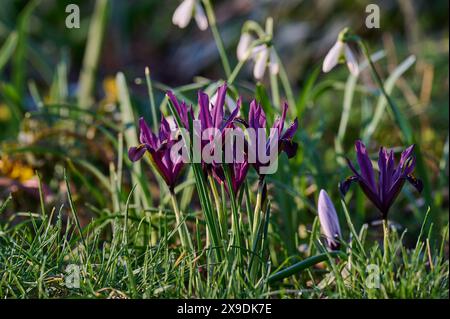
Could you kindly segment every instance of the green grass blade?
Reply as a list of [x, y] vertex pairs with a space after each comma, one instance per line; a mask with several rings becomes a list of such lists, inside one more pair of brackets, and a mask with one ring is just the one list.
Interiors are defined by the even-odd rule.
[[328, 260], [329, 256], [334, 257], [343, 256], [341, 257], [346, 257], [345, 253], [338, 251], [333, 252], [320, 254], [306, 259], [300, 262], [294, 264], [268, 277], [268, 283], [273, 283], [275, 282], [291, 276], [304, 270], [317, 264]]
[[12, 56], [18, 42], [18, 36], [17, 32], [12, 32], [8, 37], [3, 45], [0, 49], [0, 75], [3, 68]]
[[92, 92], [94, 88], [96, 72], [97, 69], [107, 21], [109, 0], [97, 0], [95, 6], [94, 12], [91, 20], [85, 52], [83, 61], [83, 65], [80, 76], [79, 81], [78, 103], [80, 107], [86, 108], [90, 106], [93, 101]]

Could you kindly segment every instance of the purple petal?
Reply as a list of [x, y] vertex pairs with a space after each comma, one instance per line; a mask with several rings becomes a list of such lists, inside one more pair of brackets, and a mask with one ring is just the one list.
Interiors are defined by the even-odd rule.
[[407, 181], [416, 188], [419, 193], [421, 193], [423, 190], [423, 182], [419, 179], [416, 178], [411, 174], [407, 176]]
[[258, 128], [256, 127], [257, 109], [257, 105], [256, 100], [252, 100], [250, 104], [249, 115], [249, 126], [253, 128]]
[[383, 215], [383, 218], [386, 218], [388, 212], [393, 203], [398, 196], [405, 182], [405, 178], [401, 178], [397, 179], [393, 184], [391, 188], [384, 199], [383, 198], [382, 206], [380, 209]]
[[403, 166], [403, 171], [402, 176], [407, 176], [411, 174], [414, 170], [416, 163], [416, 159], [414, 156], [410, 156], [412, 157], [409, 157], [405, 164]]
[[145, 153], [147, 149], [143, 143], [142, 145], [141, 145], [137, 147], [130, 147], [128, 151], [128, 155], [129, 159], [133, 162], [137, 161], [142, 158]]
[[200, 109], [199, 114], [199, 118], [201, 122], [202, 128], [202, 130], [213, 127], [212, 126], [212, 122], [211, 113], [209, 109], [209, 99], [208, 95], [203, 92], [199, 91], [198, 94], [198, 101]]
[[224, 110], [224, 106], [227, 88], [227, 84], [226, 83], [224, 84], [218, 88], [217, 93], [217, 97], [216, 102], [212, 111], [213, 121], [214, 127], [219, 128], [223, 120]]
[[176, 97], [173, 93], [172, 91], [168, 91], [167, 94], [167, 95], [175, 108], [179, 114], [180, 112], [181, 114], [181, 107]]
[[414, 150], [415, 146], [414, 144], [412, 145], [411, 145], [406, 149], [402, 152], [401, 157], [399, 164], [400, 168], [401, 166], [402, 168], [407, 161], [409, 157], [410, 158]]
[[362, 142], [358, 140], [355, 144], [355, 148], [357, 153], [357, 157], [358, 163], [360, 167], [361, 173], [361, 177], [365, 180], [365, 184], [370, 188], [373, 193], [377, 193], [374, 174], [373, 167], [365, 146]]
[[296, 154], [298, 149], [298, 145], [297, 143], [290, 140], [282, 139], [280, 142], [281, 149], [280, 150], [285, 152], [289, 159], [294, 157]]
[[379, 191], [380, 200], [382, 201], [390, 187], [388, 183], [387, 168], [387, 158], [388, 158], [386, 149], [382, 147], [381, 146], [379, 153], [378, 165], [379, 171], [379, 175], [378, 184], [379, 188], [378, 193]]
[[157, 140], [156, 142], [156, 137], [150, 129], [145, 121], [143, 117], [142, 116], [139, 120], [139, 126], [140, 136], [139, 138], [141, 143], [145, 144], [149, 144], [151, 147], [155, 148], [156, 146]]
[[159, 132], [159, 139], [161, 142], [165, 140], [170, 140], [171, 134], [171, 130], [169, 122], [167, 121], [163, 115], [161, 116], [161, 120]]
[[343, 197], [344, 196], [345, 196], [349, 189], [351, 184], [358, 181], [358, 176], [351, 176], [344, 180], [343, 182], [339, 183], [339, 189]]
[[279, 124], [279, 135], [280, 137], [284, 128], [284, 124], [286, 117], [288, 108], [288, 104], [285, 102], [284, 101], [282, 109], [282, 113], [281, 118]]
[[236, 107], [227, 119], [222, 125], [219, 129], [222, 131], [223, 130], [229, 126], [236, 118], [238, 115], [240, 111], [241, 105], [241, 99], [239, 98], [237, 102], [237, 106]]
[[161, 176], [170, 188], [174, 186], [174, 180], [172, 172], [170, 171], [166, 165], [167, 164], [167, 160], [165, 157], [165, 153], [168, 151], [150, 151], [151, 159], [155, 167]]
[[168, 91], [167, 94], [168, 97], [180, 117], [182, 123], [184, 127], [188, 128], [188, 117], [187, 112], [188, 114], [188, 109], [186, 104], [184, 101], [180, 104], [177, 99], [175, 95], [171, 92], [173, 91]]
[[282, 136], [281, 138], [284, 139], [292, 139], [296, 132], [298, 128], [298, 119], [296, 118], [292, 124], [289, 127], [286, 131]]

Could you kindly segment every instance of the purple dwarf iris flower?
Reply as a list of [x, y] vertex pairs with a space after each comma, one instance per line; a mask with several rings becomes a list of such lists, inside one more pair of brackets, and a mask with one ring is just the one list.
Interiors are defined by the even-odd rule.
[[[198, 92], [199, 113], [197, 119], [201, 125], [201, 130], [198, 132], [194, 130], [194, 134], [199, 134], [201, 138], [205, 130], [212, 129], [206, 140], [201, 139], [201, 151], [208, 143], [212, 143], [216, 137], [216, 134], [221, 134], [222, 139], [222, 143], [221, 147], [224, 147], [224, 143], [226, 139], [227, 128], [235, 128], [233, 123], [239, 113], [241, 105], [241, 100], [239, 99], [236, 107], [228, 117], [224, 115], [227, 87], [226, 83], [217, 88], [216, 97], [215, 101], [210, 101], [209, 96], [205, 93], [201, 91]], [[233, 192], [236, 193], [245, 179], [248, 169], [248, 161], [240, 163], [231, 163], [225, 165], [229, 165]], [[211, 173], [218, 182], [224, 183], [227, 189], [227, 185], [223, 169], [222, 164], [218, 163], [211, 163], [207, 164], [202, 161], [202, 166], [206, 174]], [[168, 94], [169, 98], [176, 109], [180, 116], [183, 125], [188, 129], [188, 111], [184, 102], [179, 103], [175, 96], [169, 92]]]
[[171, 90], [166, 93], [178, 114], [180, 118], [182, 126], [183, 125], [187, 130], [189, 127], [189, 112], [192, 116], [193, 112], [192, 107], [188, 108], [185, 102], [183, 100], [180, 104]]
[[[241, 103], [239, 99], [236, 107], [227, 119], [224, 116], [224, 109], [227, 87], [226, 83], [218, 87], [216, 100], [210, 103], [208, 95], [200, 90], [198, 93], [198, 102], [200, 111], [199, 112], [198, 119], [201, 124], [201, 133], [207, 129], [214, 128], [222, 132], [228, 127], [229, 127], [239, 113]], [[170, 90], [167, 94], [179, 115], [182, 123], [185, 128], [189, 129], [188, 113], [192, 113], [192, 108], [188, 109], [184, 101], [180, 103]], [[214, 138], [214, 134], [210, 134], [209, 139], [211, 142]], [[209, 142], [207, 141], [202, 141], [202, 147]]]
[[352, 182], [358, 182], [365, 194], [380, 211], [384, 220], [387, 218], [388, 211], [399, 194], [406, 180], [410, 182], [420, 193], [423, 189], [423, 185], [421, 181], [415, 178], [412, 174], [415, 167], [415, 158], [413, 155], [414, 145], [412, 145], [402, 152], [399, 164], [395, 167], [394, 155], [392, 149], [389, 153], [384, 147], [381, 147], [379, 152], [378, 167], [379, 171], [378, 178], [378, 183], [375, 179], [375, 175], [370, 158], [367, 153], [365, 145], [360, 141], [356, 141], [355, 146], [357, 158], [361, 173], [358, 173], [351, 162], [347, 159], [348, 165], [355, 175], [348, 178], [340, 184], [340, 188], [342, 195], [346, 194]]
[[[225, 118], [224, 115], [224, 109], [226, 94], [227, 87], [226, 83], [218, 88], [216, 101], [211, 101], [210, 104], [209, 98], [207, 94], [201, 91], [198, 92], [198, 101], [200, 110], [199, 111], [198, 120], [200, 120], [202, 133], [205, 130], [213, 128], [218, 130], [223, 136], [225, 129], [230, 127], [235, 119], [239, 113], [241, 105], [241, 101], [240, 98], [237, 102], [237, 106], [230, 115], [229, 117]], [[210, 143], [214, 138], [214, 134], [210, 134], [209, 139]], [[204, 145], [202, 141], [202, 148]], [[206, 140], [205, 143], [209, 143]]]
[[319, 194], [318, 205], [318, 215], [322, 229], [323, 233], [326, 238], [328, 247], [332, 250], [338, 250], [340, 247], [339, 239], [341, 236], [341, 232], [338, 217], [334, 206], [326, 191], [322, 189]]
[[[224, 108], [227, 86], [224, 84], [217, 89], [217, 98], [215, 102], [210, 103], [208, 95], [200, 91], [198, 94], [198, 101], [200, 110], [198, 117], [201, 123], [201, 129], [203, 131], [209, 128], [215, 128], [222, 136], [222, 144], [221, 146], [223, 149], [226, 138], [227, 128], [236, 129], [235, 125], [233, 123], [239, 113], [241, 105], [241, 100], [237, 100], [237, 106], [230, 115], [230, 116], [225, 119], [224, 114]], [[245, 160], [241, 163], [235, 162], [227, 164], [229, 168], [231, 181], [232, 191], [236, 194], [244, 181], [247, 174], [249, 165], [247, 160]], [[226, 189], [229, 191], [222, 165], [219, 163], [213, 163], [210, 165], [205, 165], [203, 166], [207, 172], [211, 171], [214, 178], [220, 183], [224, 183]], [[209, 141], [202, 141], [202, 150], [206, 143], [214, 141], [214, 134], [210, 134]], [[233, 157], [235, 160], [237, 151], [235, 147], [233, 150]]]
[[142, 158], [146, 152], [149, 152], [151, 161], [172, 192], [173, 190], [184, 164], [181, 154], [176, 157], [175, 159], [171, 158], [171, 148], [178, 140], [171, 138], [171, 129], [167, 120], [163, 116], [161, 122], [158, 137], [152, 132], [143, 118], [139, 119], [140, 141], [141, 144], [136, 147], [131, 147], [129, 150], [128, 155], [131, 161], [136, 161]]
[[[283, 151], [287, 154], [288, 158], [292, 158], [296, 153], [298, 148], [298, 144], [292, 141], [292, 139], [298, 128], [298, 119], [296, 118], [292, 124], [283, 132], [284, 128], [284, 124], [288, 107], [288, 103], [283, 103], [282, 116], [276, 119], [271, 129], [276, 129], [278, 134], [278, 153], [283, 152]], [[262, 145], [263, 141], [259, 141], [258, 134], [258, 129], [266, 129], [266, 116], [263, 109], [254, 99], [250, 105], [248, 127], [254, 129], [256, 133], [256, 163], [253, 164], [259, 175], [260, 173], [260, 168], [266, 166], [268, 163], [262, 163], [259, 157], [259, 148], [264, 147], [266, 150], [266, 155], [269, 155], [272, 135], [267, 140], [265, 145]]]

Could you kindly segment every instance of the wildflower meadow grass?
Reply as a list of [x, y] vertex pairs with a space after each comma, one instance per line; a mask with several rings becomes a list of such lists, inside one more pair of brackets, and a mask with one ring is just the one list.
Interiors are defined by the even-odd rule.
[[[380, 5], [380, 28], [369, 28], [366, 5], [351, 6], [342, 1], [330, 1], [326, 8], [310, 1], [279, 2], [190, 0], [174, 1], [134, 1], [95, 0], [89, 4], [76, 1], [6, 1], [0, 15], [0, 298], [109, 298], [376, 299], [395, 298], [448, 299], [448, 31], [436, 25], [443, 19], [448, 24], [447, 1], [436, 1], [433, 6], [424, 1], [392, 1], [390, 8]], [[401, 26], [400, 17], [410, 20], [411, 25]]]

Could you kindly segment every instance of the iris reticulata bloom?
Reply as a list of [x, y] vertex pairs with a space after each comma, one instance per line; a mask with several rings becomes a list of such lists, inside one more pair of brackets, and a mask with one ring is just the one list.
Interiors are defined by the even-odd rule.
[[388, 211], [399, 194], [403, 186], [406, 181], [410, 182], [420, 193], [423, 188], [423, 183], [412, 175], [415, 167], [415, 158], [413, 154], [414, 149], [414, 145], [412, 145], [402, 152], [399, 164], [395, 166], [394, 154], [392, 150], [389, 153], [384, 147], [380, 147], [378, 163], [378, 181], [376, 181], [375, 172], [365, 146], [361, 141], [356, 141], [355, 146], [357, 155], [357, 159], [360, 169], [360, 174], [355, 168], [351, 162], [347, 159], [348, 164], [354, 175], [348, 178], [340, 184], [340, 188], [342, 195], [346, 194], [352, 182], [357, 182], [365, 194], [374, 205], [378, 208], [382, 215], [383, 219], [387, 218]]

